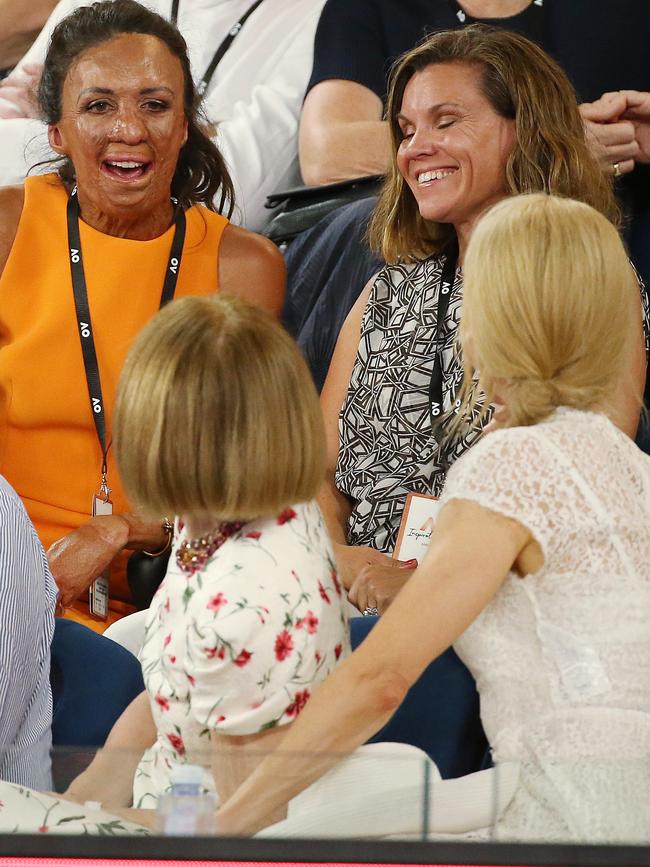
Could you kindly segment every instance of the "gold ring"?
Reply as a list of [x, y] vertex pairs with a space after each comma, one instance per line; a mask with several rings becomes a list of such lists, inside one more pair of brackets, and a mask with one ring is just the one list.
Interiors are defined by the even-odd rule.
[[613, 165], [613, 173], [615, 178], [616, 178], [620, 177], [621, 173], [620, 168], [620, 164], [616, 161]]

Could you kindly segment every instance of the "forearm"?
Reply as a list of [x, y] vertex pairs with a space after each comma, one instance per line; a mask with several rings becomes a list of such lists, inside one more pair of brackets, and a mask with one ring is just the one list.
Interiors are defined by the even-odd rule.
[[390, 149], [388, 125], [382, 120], [336, 121], [320, 124], [301, 125], [299, 143], [300, 165], [304, 182], [308, 185], [321, 185], [369, 175], [383, 174], [388, 170]]
[[128, 807], [118, 807], [109, 810], [114, 814], [132, 823], [141, 825], [154, 830], [157, 813], [155, 809], [139, 809]]
[[2, 34], [0, 38], [0, 68], [14, 67], [28, 50], [40, 32], [50, 13], [56, 5], [56, 0], [32, 0], [28, 3], [19, 3], [14, 0], [0, 0], [0, 21], [2, 21]]
[[330, 537], [335, 544], [347, 545], [347, 537], [346, 533], [347, 523], [351, 514], [351, 505], [349, 499], [337, 489], [333, 472], [328, 472], [325, 480], [319, 492], [317, 500], [325, 521]]
[[400, 676], [383, 669], [380, 660], [367, 665], [365, 658], [355, 653], [320, 686], [276, 751], [263, 761], [255, 771], [218, 812], [217, 825], [220, 835], [251, 835], [274, 821], [278, 810], [337, 763], [341, 758], [363, 743], [385, 724], [399, 706], [409, 686]]
[[106, 808], [129, 807], [132, 801], [133, 778], [137, 767], [144, 751], [154, 743], [157, 735], [150, 709], [148, 694], [144, 692], [134, 699], [117, 721], [111, 731], [104, 747], [96, 755], [89, 767], [73, 781], [64, 796], [82, 803], [88, 800], [100, 801]]
[[118, 516], [126, 523], [128, 530], [128, 537], [123, 547], [133, 550], [145, 550], [154, 552], [163, 548], [168, 540], [168, 536], [163, 526], [163, 518], [156, 520], [145, 518], [135, 513], [122, 513]]
[[32, 0], [27, 4], [20, 3], [15, 0], [0, 0], [0, 20], [2, 24], [0, 35], [0, 68], [7, 68], [15, 65], [26, 53], [41, 30], [52, 10], [56, 4], [56, 0]]

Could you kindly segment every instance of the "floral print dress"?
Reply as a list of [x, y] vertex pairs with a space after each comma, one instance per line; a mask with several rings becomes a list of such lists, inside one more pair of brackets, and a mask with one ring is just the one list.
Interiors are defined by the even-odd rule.
[[176, 763], [188, 762], [205, 766], [204, 789], [216, 791], [210, 768], [211, 755], [210, 732], [226, 735], [250, 735], [294, 721], [318, 685], [333, 670], [339, 658], [350, 650], [344, 595], [338, 579], [330, 543], [319, 508], [314, 502], [291, 506], [272, 518], [249, 522], [226, 541], [200, 569], [188, 575], [177, 566], [175, 553], [187, 534], [179, 524], [167, 575], [151, 604], [140, 659], [159, 737], [142, 759], [134, 780], [134, 807], [155, 808], [157, 796], [170, 787], [170, 771]]
[[[212, 792], [216, 790], [210, 768], [210, 731], [233, 735], [251, 734], [294, 721], [316, 688], [350, 649], [345, 604], [323, 518], [314, 502], [291, 506], [275, 517], [246, 524], [220, 547], [201, 569], [188, 576], [177, 567], [175, 553], [186, 534], [179, 525], [168, 573], [151, 604], [141, 660], [158, 734], [156, 743], [145, 753], [134, 778], [134, 807], [156, 808], [157, 796], [168, 788], [171, 768], [177, 763], [190, 762], [205, 766], [204, 787]], [[152, 833], [146, 828], [113, 815], [90, 802], [83, 805], [0, 780], [0, 833], [131, 835]]]

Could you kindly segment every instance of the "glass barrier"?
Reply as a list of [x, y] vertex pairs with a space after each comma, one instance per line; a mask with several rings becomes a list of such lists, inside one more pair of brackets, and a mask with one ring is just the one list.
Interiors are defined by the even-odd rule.
[[[258, 841], [342, 841], [367, 844], [410, 843], [471, 844], [475, 847], [496, 844], [577, 844], [607, 847], [629, 845], [650, 858], [650, 757], [632, 760], [598, 760], [536, 761], [529, 764], [505, 763], [464, 777], [442, 780], [435, 764], [422, 751], [401, 743], [368, 744], [348, 756], [329, 756], [322, 759], [323, 776], [292, 799], [287, 808], [268, 815], [266, 827], [255, 836]], [[180, 837], [219, 837], [218, 799], [225, 799], [270, 753], [239, 748], [188, 751], [184, 760], [173, 767], [158, 755], [80, 748], [56, 748], [52, 756], [53, 791], [42, 792], [0, 781], [0, 835], [81, 836], [141, 838]], [[313, 756], [283, 754], [281, 764], [274, 753], [274, 771], [283, 782], [301, 778], [313, 768]]]

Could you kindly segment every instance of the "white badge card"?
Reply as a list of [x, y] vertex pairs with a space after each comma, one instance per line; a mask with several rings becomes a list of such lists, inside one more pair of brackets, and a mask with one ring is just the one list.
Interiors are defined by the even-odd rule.
[[[108, 569], [93, 582], [89, 589], [89, 606], [91, 615], [103, 620], [107, 620], [109, 601], [109, 584]], [[113, 515], [112, 502], [97, 495], [93, 496], [92, 513], [93, 517], [101, 515]]]
[[414, 559], [421, 563], [429, 545], [436, 517], [440, 508], [438, 498], [422, 494], [410, 493], [407, 498], [393, 557], [403, 561]]

